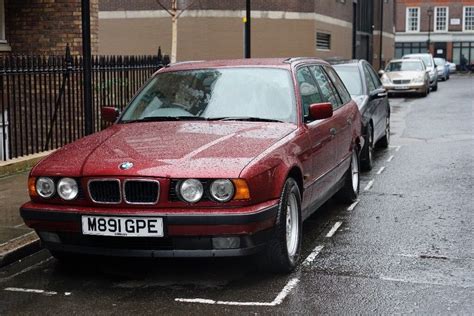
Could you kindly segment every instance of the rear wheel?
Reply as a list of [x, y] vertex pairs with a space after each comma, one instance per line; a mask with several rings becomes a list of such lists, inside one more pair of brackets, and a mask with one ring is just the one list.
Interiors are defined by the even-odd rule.
[[258, 255], [258, 261], [259, 265], [262, 270], [270, 270], [274, 272], [285, 273], [291, 272], [296, 266], [300, 255], [302, 230], [301, 207], [301, 197], [298, 185], [294, 179], [288, 178], [285, 183], [280, 199], [279, 207], [277, 217], [277, 221], [274, 235], [263, 252]]
[[368, 171], [370, 171], [373, 167], [374, 142], [373, 141], [373, 129], [370, 123], [369, 122], [367, 129], [366, 139], [366, 143], [362, 152], [361, 166], [363, 170]]
[[432, 89], [433, 91], [437, 91], [438, 89], [438, 83], [436, 80], [436, 82]]
[[355, 148], [352, 153], [350, 166], [345, 175], [344, 185], [337, 194], [336, 196], [341, 202], [346, 203], [351, 203], [357, 200], [359, 192], [360, 179], [359, 176], [359, 161], [358, 154]]
[[386, 118], [385, 135], [379, 140], [378, 145], [382, 148], [388, 148], [388, 147], [390, 143], [390, 118], [388, 115]]

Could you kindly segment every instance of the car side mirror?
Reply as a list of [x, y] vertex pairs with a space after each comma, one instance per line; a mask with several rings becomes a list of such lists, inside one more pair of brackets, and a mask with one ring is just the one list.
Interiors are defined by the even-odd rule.
[[101, 110], [101, 114], [102, 120], [109, 122], [113, 122], [112, 123], [116, 121], [120, 114], [119, 110], [117, 108], [113, 107], [102, 107]]
[[325, 103], [319, 103], [311, 104], [309, 107], [309, 118], [312, 120], [319, 120], [328, 118], [332, 117], [333, 113], [333, 111], [332, 104], [328, 102], [323, 102]]
[[379, 78], [380, 77], [382, 77], [385, 73], [386, 72], [382, 69], [378, 71]]

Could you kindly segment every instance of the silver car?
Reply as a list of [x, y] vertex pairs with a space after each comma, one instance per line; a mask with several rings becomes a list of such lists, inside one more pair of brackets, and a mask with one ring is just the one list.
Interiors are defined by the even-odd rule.
[[428, 95], [430, 91], [430, 81], [429, 72], [425, 66], [424, 62], [418, 59], [400, 59], [396, 60], [391, 60], [386, 67], [384, 72], [382, 69], [379, 73], [381, 76], [381, 80], [385, 89], [391, 94], [400, 93], [418, 93], [424, 96]]
[[432, 90], [433, 91], [437, 91], [438, 87], [438, 74], [436, 69], [436, 65], [432, 55], [428, 53], [421, 53], [417, 54], [408, 54], [403, 56], [402, 58], [405, 59], [418, 59], [422, 60], [425, 64], [426, 68], [429, 72], [430, 86]]

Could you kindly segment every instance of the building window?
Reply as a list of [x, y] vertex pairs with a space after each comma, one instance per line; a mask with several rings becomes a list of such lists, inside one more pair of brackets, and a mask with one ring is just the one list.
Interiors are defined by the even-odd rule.
[[467, 64], [469, 65], [474, 63], [474, 42], [453, 42], [452, 61], [454, 63], [457, 65], [460, 65], [462, 56], [467, 60]]
[[317, 32], [316, 37], [316, 48], [319, 50], [330, 50], [331, 48], [331, 34], [319, 32]]
[[434, 29], [435, 32], [447, 32], [448, 30], [448, 26], [447, 22], [449, 18], [448, 9], [448, 7], [435, 7]]
[[465, 6], [463, 9], [463, 31], [474, 31], [474, 6]]
[[420, 9], [417, 7], [408, 7], [406, 13], [406, 32], [419, 32], [420, 28]]
[[4, 0], [0, 0], [0, 43], [6, 43], [5, 36], [5, 21], [4, 4]]
[[416, 53], [423, 53], [427, 52], [426, 42], [399, 42], [395, 43], [395, 58], [400, 58], [405, 55], [407, 54]]

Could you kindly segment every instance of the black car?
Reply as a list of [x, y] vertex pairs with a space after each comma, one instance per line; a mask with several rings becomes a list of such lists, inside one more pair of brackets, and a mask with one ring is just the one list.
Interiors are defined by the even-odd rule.
[[370, 64], [364, 60], [351, 60], [349, 61], [330, 61], [349, 91], [352, 97], [356, 102], [362, 116], [362, 133], [365, 139], [365, 144], [361, 154], [361, 167], [365, 170], [371, 170], [373, 165], [373, 151], [376, 146], [384, 148], [388, 147], [390, 139], [390, 107], [387, 93], [382, 84], [378, 76]]

